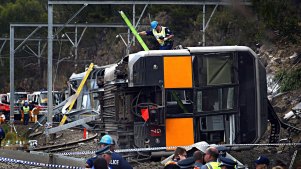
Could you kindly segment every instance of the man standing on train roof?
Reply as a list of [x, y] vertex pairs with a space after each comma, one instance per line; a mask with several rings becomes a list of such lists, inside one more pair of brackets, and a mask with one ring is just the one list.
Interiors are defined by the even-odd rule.
[[174, 35], [173, 34], [168, 27], [166, 27], [159, 25], [157, 21], [152, 21], [150, 26], [152, 30], [144, 31], [137, 33], [140, 35], [148, 35], [146, 36], [153, 35], [155, 37], [158, 42], [160, 46], [159, 49], [162, 50], [168, 50], [172, 49], [173, 45], [173, 39]]
[[[111, 154], [112, 158], [111, 161], [109, 165], [111, 169], [133, 169], [127, 161], [118, 153], [114, 151], [115, 149], [115, 143], [111, 136], [109, 135], [104, 135], [100, 140], [99, 142], [100, 146], [101, 149], [107, 146], [110, 146], [110, 151], [113, 153]], [[91, 158], [86, 161], [87, 167], [90, 167], [90, 169], [93, 165], [93, 161], [96, 160], [97, 157], [92, 157], [94, 158]]]

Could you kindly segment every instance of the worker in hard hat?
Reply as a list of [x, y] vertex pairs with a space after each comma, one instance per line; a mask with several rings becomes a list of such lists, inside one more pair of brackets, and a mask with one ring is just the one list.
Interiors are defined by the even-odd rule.
[[172, 49], [173, 45], [173, 39], [174, 35], [173, 34], [168, 27], [161, 26], [157, 21], [152, 21], [150, 25], [151, 26], [151, 30], [139, 32], [138, 34], [141, 35], [153, 35], [156, 39], [158, 42], [160, 46], [159, 49], [162, 50], [168, 50]]
[[29, 117], [30, 108], [28, 102], [26, 101], [25, 100], [24, 105], [22, 108], [24, 115], [24, 119], [23, 123], [24, 125], [28, 125]]
[[[106, 135], [102, 136], [99, 142], [100, 148], [101, 150], [107, 147], [108, 145], [110, 148], [111, 153], [112, 151], [111, 158], [112, 158], [110, 163], [109, 165], [111, 169], [133, 169], [125, 159], [118, 153], [114, 151], [115, 149], [115, 142], [110, 135]], [[88, 168], [92, 168], [94, 160], [96, 160], [97, 156], [95, 157], [91, 158], [86, 161], [86, 167]], [[101, 152], [99, 151], [97, 151], [96, 154], [97, 155], [97, 152]]]

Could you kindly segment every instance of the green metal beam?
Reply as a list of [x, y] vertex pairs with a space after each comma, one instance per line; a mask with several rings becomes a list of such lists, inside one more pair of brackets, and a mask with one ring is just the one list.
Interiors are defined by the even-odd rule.
[[132, 32], [137, 39], [138, 41], [145, 51], [148, 51], [149, 49], [146, 44], [145, 44], [143, 40], [138, 33], [134, 27], [131, 23], [129, 19], [127, 17], [123, 11], [119, 11], [120, 15], [121, 15], [125, 22]]

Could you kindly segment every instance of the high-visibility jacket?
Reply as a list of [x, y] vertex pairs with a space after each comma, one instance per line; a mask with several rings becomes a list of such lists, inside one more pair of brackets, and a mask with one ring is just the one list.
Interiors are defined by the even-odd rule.
[[28, 114], [30, 109], [29, 106], [25, 107], [26, 106], [23, 106], [23, 110], [24, 114]]
[[208, 162], [210, 163], [206, 163], [207, 168], [210, 169], [221, 169], [219, 166], [220, 163], [218, 162]]
[[160, 39], [160, 37], [161, 37], [165, 38], [166, 36], [166, 30], [165, 32], [166, 28], [166, 27], [161, 26], [161, 32], [157, 32], [156, 29], [153, 29], [152, 32], [155, 37], [160, 45], [163, 46], [164, 46], [165, 43], [163, 39]]

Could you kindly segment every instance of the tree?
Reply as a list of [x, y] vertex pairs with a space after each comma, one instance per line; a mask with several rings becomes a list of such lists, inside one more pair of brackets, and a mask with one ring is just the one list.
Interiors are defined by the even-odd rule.
[[17, 1], [11, 0], [6, 0], [0, 8], [0, 25], [1, 25], [0, 29], [0, 33], [3, 34], [7, 34], [9, 30], [9, 24], [13, 22], [20, 22], [24, 23], [33, 22], [46, 22], [47, 20], [47, 13], [43, 6], [39, 0], [15, 0]]

